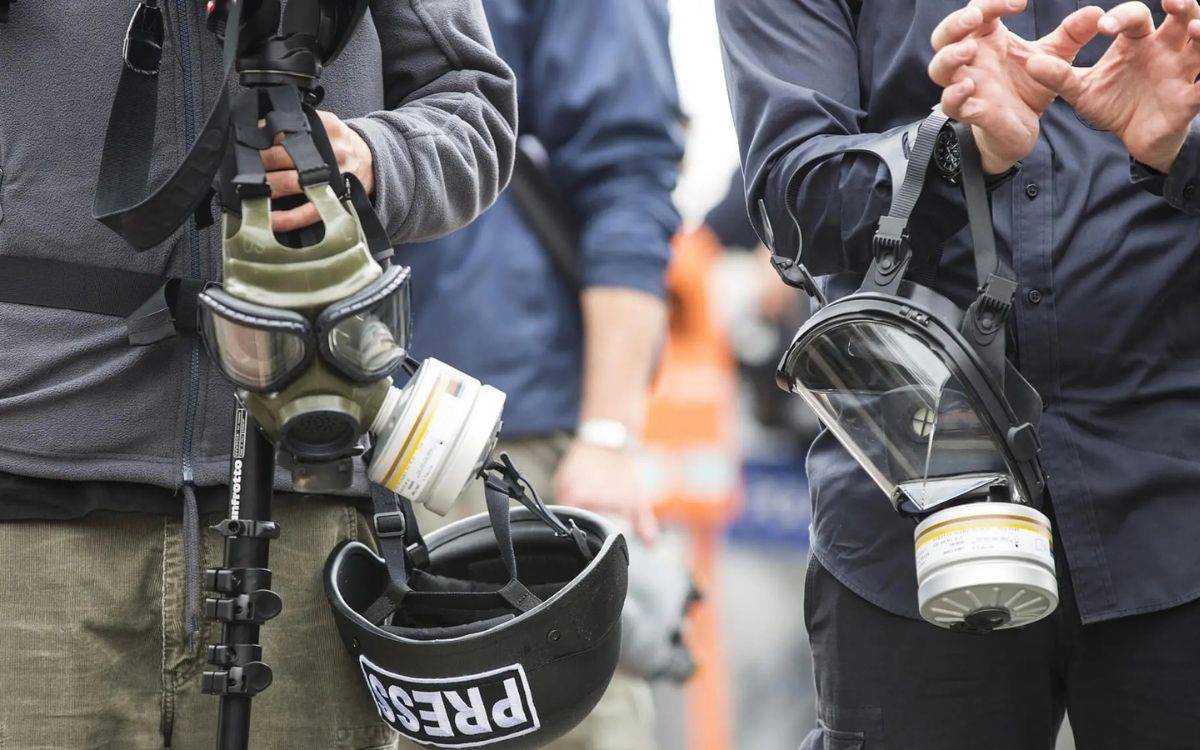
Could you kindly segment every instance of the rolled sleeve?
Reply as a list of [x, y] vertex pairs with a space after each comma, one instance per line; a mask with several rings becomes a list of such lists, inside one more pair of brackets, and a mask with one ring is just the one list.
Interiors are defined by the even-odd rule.
[[1134, 178], [1153, 193], [1162, 195], [1169, 204], [1178, 210], [1190, 216], [1200, 216], [1200, 118], [1193, 120], [1182, 148], [1168, 174], [1164, 176], [1148, 167], [1134, 162]]
[[553, 3], [548, 5], [522, 92], [522, 130], [538, 138], [548, 154], [548, 171], [579, 219], [581, 274], [585, 286], [618, 286], [663, 296], [665, 271], [670, 255], [670, 241], [680, 222], [672, 197], [683, 153], [682, 120], [669, 50], [667, 11], [663, 0], [596, 0], [586, 3]]

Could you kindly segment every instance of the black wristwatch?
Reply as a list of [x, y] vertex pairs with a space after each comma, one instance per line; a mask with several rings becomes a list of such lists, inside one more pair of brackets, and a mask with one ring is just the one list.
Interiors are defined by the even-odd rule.
[[961, 180], [961, 159], [958, 140], [953, 128], [947, 126], [942, 129], [937, 138], [934, 149], [933, 160], [942, 178], [953, 185], [958, 185]]
[[[941, 177], [950, 184], [956, 186], [961, 183], [961, 158], [957, 136], [952, 127], [946, 126], [940, 133], [935, 144], [933, 155], [933, 161], [936, 166]], [[1005, 172], [997, 175], [984, 174], [985, 182], [990, 190], [1002, 183], [1019, 171], [1020, 161]]]

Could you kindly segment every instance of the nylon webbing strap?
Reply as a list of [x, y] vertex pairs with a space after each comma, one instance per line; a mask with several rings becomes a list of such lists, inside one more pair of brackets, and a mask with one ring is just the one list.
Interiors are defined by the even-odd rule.
[[156, 275], [47, 259], [16, 256], [0, 256], [0, 302], [70, 310], [125, 319], [130, 344], [147, 345], [168, 338], [178, 332], [195, 333], [198, 325], [198, 295], [207, 281], [162, 277]]
[[971, 127], [956, 122], [954, 129], [958, 140], [964, 196], [972, 240], [980, 296], [972, 303], [962, 323], [962, 333], [973, 340], [980, 355], [987, 363], [994, 376], [1003, 384], [1007, 379], [1005, 326], [1012, 309], [1017, 287], [1014, 275], [997, 253], [990, 203], [984, 177], [981, 158]]
[[516, 558], [512, 539], [509, 497], [493, 488], [485, 484], [485, 495], [488, 512], [501, 556], [510, 577], [509, 582], [497, 592], [515, 608], [522, 612], [527, 612], [542, 602], [519, 581]]
[[874, 256], [860, 290], [895, 295], [912, 258], [908, 227], [911, 216], [924, 188], [928, 169], [938, 138], [948, 119], [938, 108], [919, 125], [909, 156], [903, 179], [898, 188], [893, 184], [893, 198], [887, 214], [880, 219], [873, 241]]
[[922, 122], [919, 128], [909, 156], [909, 164], [899, 190], [895, 192], [888, 214], [880, 221], [880, 232], [884, 232], [885, 224], [898, 226], [900, 233], [907, 233], [908, 223], [923, 190], [929, 166], [932, 159], [938, 136], [950, 119], [940, 110], [936, 110]]
[[182, 163], [158, 188], [151, 191], [148, 184], [158, 108], [158, 69], [161, 58], [163, 31], [162, 13], [153, 0], [144, 0], [136, 9], [127, 34], [121, 75], [107, 126], [93, 211], [94, 216], [136, 248], [143, 251], [167, 239], [196, 209], [206, 197], [223, 160], [230, 126], [229, 93], [235, 70], [243, 0], [229, 0], [229, 18], [224, 48], [224, 70], [220, 93], [202, 129]]
[[409, 584], [409, 546], [424, 547], [410, 503], [383, 486], [372, 482], [370, 486], [370, 494], [375, 511], [374, 524], [381, 552], [386, 564], [390, 581], [383, 594], [365, 610], [364, 615], [371, 623], [378, 625], [396, 610], [411, 591]]
[[960, 122], [953, 125], [958, 140], [964, 195], [969, 226], [972, 238], [979, 288], [985, 288], [993, 275], [1012, 280], [1014, 275], [998, 254], [988, 192], [982, 168], [981, 156], [976, 145], [972, 129]]

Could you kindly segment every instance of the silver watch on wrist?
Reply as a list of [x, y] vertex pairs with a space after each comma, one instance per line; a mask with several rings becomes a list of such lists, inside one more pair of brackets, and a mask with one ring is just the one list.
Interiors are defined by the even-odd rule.
[[631, 429], [621, 421], [613, 419], [593, 418], [581, 420], [576, 433], [576, 440], [586, 444], [613, 450], [625, 450], [631, 448], [636, 444], [636, 439]]

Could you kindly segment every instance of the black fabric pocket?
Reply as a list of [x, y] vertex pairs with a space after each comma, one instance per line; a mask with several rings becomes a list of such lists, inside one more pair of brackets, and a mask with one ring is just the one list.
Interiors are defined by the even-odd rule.
[[807, 632], [811, 633], [812, 625], [812, 614], [815, 602], [814, 585], [815, 578], [820, 568], [820, 564], [814, 555], [810, 553], [803, 582], [802, 597], [802, 611], [804, 624]]

